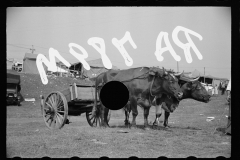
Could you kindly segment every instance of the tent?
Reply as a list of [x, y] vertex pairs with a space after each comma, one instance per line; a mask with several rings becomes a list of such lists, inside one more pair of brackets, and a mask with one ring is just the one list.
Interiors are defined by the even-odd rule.
[[199, 71], [195, 69], [194, 71], [185, 73], [182, 75], [189, 78], [195, 78], [199, 76], [200, 76], [199, 81], [203, 83], [204, 83], [205, 80], [205, 83], [210, 84], [212, 84], [214, 87], [217, 83], [217, 87], [219, 85], [220, 81], [228, 81], [228, 79], [227, 78], [223, 78], [215, 77], [211, 75], [205, 75]]
[[[102, 59], [97, 59], [88, 61], [86, 62], [89, 64], [90, 68], [90, 70], [86, 70], [82, 65], [80, 62], [75, 63], [70, 66], [69, 68], [70, 72], [74, 72], [78, 74], [83, 78], [85, 77], [92, 78], [93, 78], [100, 74], [100, 73], [108, 71], [108, 69], [104, 67], [103, 62], [102, 64]], [[119, 69], [115, 66], [112, 66], [112, 69]]]
[[[39, 73], [36, 63], [36, 59], [38, 54], [26, 53], [25, 54], [23, 61], [23, 71], [24, 73], [39, 74]], [[66, 66], [61, 62], [56, 62], [57, 70], [57, 72], [63, 72], [67, 73], [68, 72], [67, 69], [63, 69], [62, 65], [63, 66]], [[46, 73], [48, 67], [43, 63], [43, 66]]]
[[[36, 58], [38, 54], [26, 53], [25, 54], [23, 61], [23, 71], [24, 73], [39, 74], [38, 67], [37, 69], [36, 62]], [[47, 68], [44, 64], [44, 68], [46, 72], [46, 68]]]
[[71, 66], [69, 68], [70, 73], [73, 73], [75, 75], [82, 75], [82, 69], [83, 67], [81, 63], [79, 62], [71, 64]]
[[203, 83], [205, 82], [205, 83], [209, 84], [213, 84], [213, 80], [214, 78], [210, 75], [205, 75], [199, 71], [195, 69], [192, 73], [193, 76], [196, 77], [200, 76], [199, 81]]
[[[104, 67], [103, 62], [102, 64], [102, 59], [94, 59], [96, 60], [87, 61], [87, 62], [90, 66], [90, 70], [86, 70], [83, 66], [83, 69], [82, 74], [87, 77], [92, 78], [93, 78], [100, 74], [100, 73], [108, 71], [108, 69]], [[113, 69], [117, 70], [118, 68], [116, 66], [112, 66], [112, 70]]]
[[205, 75], [203, 74], [199, 71], [195, 69], [196, 70], [192, 71], [192, 76], [195, 77], [199, 77], [197, 76], [203, 77]]

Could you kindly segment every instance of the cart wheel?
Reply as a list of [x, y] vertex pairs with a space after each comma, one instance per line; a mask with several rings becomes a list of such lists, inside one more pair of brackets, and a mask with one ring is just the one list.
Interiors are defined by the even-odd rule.
[[95, 127], [100, 126], [101, 121], [99, 108], [97, 107], [96, 113], [94, 117], [92, 114], [92, 110], [91, 112], [86, 112], [86, 117], [87, 121], [91, 127]]
[[[87, 122], [88, 122], [90, 126], [95, 127], [100, 126], [101, 121], [99, 108], [97, 108], [96, 115], [94, 116], [93, 117], [92, 112], [86, 112], [86, 116]], [[111, 114], [111, 111], [109, 110], [107, 121], [109, 122]]]
[[68, 112], [68, 105], [67, 101], [65, 97], [61, 92], [57, 91], [50, 93], [46, 98], [44, 102], [42, 107], [43, 107], [42, 111], [44, 120], [48, 128], [53, 129], [61, 129], [64, 125], [66, 123]]

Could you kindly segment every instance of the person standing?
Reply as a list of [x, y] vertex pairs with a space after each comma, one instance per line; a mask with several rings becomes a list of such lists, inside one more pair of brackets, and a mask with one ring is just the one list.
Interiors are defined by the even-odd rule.
[[205, 88], [207, 91], [208, 93], [208, 84], [206, 82], [205, 87]]
[[229, 108], [228, 119], [227, 126], [223, 128], [221, 127], [220, 127], [215, 130], [222, 132], [226, 135], [231, 135], [231, 78], [230, 80], [227, 87], [227, 100], [229, 103]]
[[218, 97], [218, 88], [217, 83], [214, 88], [215, 92], [215, 93]]
[[211, 88], [212, 88], [211, 92], [212, 90], [212, 96], [214, 96], [215, 92], [215, 88], [212, 84]]
[[222, 95], [226, 94], [225, 93], [226, 87], [227, 87], [225, 82], [222, 82], [222, 86], [221, 84], [222, 90]]
[[229, 110], [228, 117], [228, 121], [226, 129], [226, 132], [225, 130], [226, 134], [230, 134], [231, 136], [231, 78], [230, 78], [227, 88], [226, 87], [227, 93], [227, 100], [229, 103]]

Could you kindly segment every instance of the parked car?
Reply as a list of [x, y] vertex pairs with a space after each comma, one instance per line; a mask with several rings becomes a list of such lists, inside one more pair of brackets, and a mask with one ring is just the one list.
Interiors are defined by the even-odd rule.
[[19, 106], [21, 105], [20, 102], [21, 98], [18, 89], [19, 91], [19, 87], [18, 84], [11, 83], [7, 83], [7, 95], [6, 93], [7, 104], [15, 104]]
[[18, 71], [16, 72], [21, 72], [23, 67], [23, 64], [19, 62], [17, 62], [13, 64], [12, 69], [13, 70]]
[[21, 102], [20, 89], [21, 91], [20, 80], [20, 75], [13, 74], [9, 73], [7, 73], [7, 89], [6, 96], [7, 104], [17, 104], [18, 106], [22, 105], [19, 103]]

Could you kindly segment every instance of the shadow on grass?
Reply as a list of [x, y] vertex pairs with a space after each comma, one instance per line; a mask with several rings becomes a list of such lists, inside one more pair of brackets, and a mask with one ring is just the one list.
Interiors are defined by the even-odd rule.
[[174, 129], [183, 129], [196, 130], [203, 130], [201, 128], [193, 127], [188, 126], [188, 127], [172, 126], [169, 128]]
[[[144, 125], [136, 125], [136, 127], [127, 126], [123, 125], [114, 125], [110, 126], [110, 128], [114, 128], [129, 129], [134, 129], [149, 130], [145, 128]], [[172, 132], [172, 130], [168, 128], [166, 128], [162, 126], [157, 126], [149, 125], [149, 129], [152, 130], [162, 130]]]

